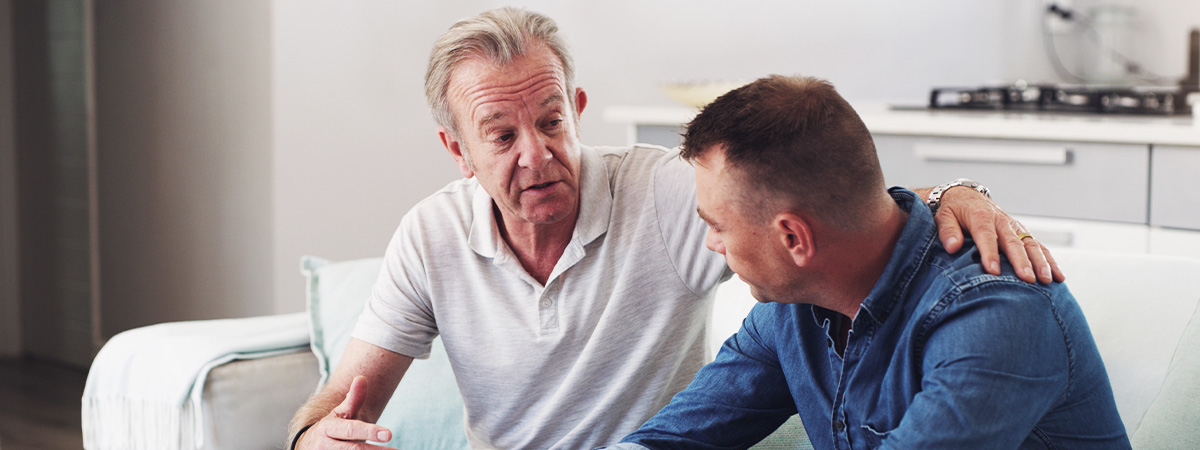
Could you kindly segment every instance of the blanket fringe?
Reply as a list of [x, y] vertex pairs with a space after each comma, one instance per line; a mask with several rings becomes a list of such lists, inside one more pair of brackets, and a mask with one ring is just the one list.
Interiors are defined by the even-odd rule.
[[170, 402], [152, 401], [119, 397], [85, 398], [82, 405], [83, 440], [84, 448], [91, 450], [198, 450], [193, 407], [190, 399], [182, 406]]

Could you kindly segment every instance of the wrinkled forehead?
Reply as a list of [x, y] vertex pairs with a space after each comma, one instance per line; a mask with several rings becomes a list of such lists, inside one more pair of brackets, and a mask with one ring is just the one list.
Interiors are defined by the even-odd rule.
[[448, 99], [456, 120], [469, 119], [469, 123], [478, 121], [485, 110], [504, 106], [505, 102], [522, 101], [540, 104], [553, 97], [568, 102], [566, 80], [561, 62], [548, 51], [534, 51], [506, 63], [497, 62], [480, 56], [469, 57], [456, 64], [451, 74], [448, 87]]

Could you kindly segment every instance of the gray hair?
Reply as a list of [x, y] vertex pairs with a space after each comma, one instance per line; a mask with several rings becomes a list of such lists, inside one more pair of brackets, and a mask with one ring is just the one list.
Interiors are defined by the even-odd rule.
[[558, 27], [552, 19], [540, 14], [512, 7], [503, 7], [483, 12], [476, 16], [460, 20], [438, 39], [433, 48], [425, 78], [425, 93], [435, 121], [448, 129], [455, 135], [459, 134], [448, 100], [448, 86], [452, 72], [460, 61], [473, 57], [480, 57], [499, 65], [506, 65], [525, 54], [534, 44], [539, 42], [547, 46], [558, 58], [562, 64], [565, 78], [566, 96], [575, 112], [575, 92], [574, 64], [566, 43], [558, 33]]

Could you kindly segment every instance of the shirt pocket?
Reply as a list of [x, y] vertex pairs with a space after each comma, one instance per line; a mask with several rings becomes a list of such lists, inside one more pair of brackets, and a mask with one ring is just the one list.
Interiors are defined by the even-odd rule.
[[882, 442], [888, 435], [891, 431], [878, 431], [869, 424], [865, 424], [861, 426], [865, 440], [869, 448], [874, 449], [882, 446]]

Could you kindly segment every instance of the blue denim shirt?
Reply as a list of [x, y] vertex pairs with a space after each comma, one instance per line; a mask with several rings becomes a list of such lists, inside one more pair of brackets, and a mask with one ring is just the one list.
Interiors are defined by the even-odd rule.
[[691, 384], [641, 428], [621, 441], [651, 448], [723, 449], [748, 447], [769, 434], [793, 414], [799, 414], [815, 449], [1023, 449], [1130, 448], [1129, 441], [1117, 412], [1107, 374], [1081, 310], [1064, 284], [1038, 285], [1020, 281], [1006, 262], [1002, 276], [987, 275], [970, 240], [955, 256], [942, 249], [930, 211], [913, 192], [894, 187], [889, 193], [910, 215], [885, 270], [863, 303], [851, 327], [843, 356], [834, 351], [838, 313], [806, 304], [756, 304], [737, 333], [725, 342], [715, 361], [701, 369]]

